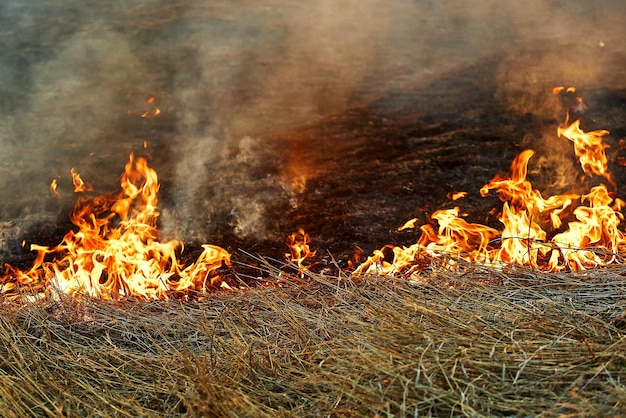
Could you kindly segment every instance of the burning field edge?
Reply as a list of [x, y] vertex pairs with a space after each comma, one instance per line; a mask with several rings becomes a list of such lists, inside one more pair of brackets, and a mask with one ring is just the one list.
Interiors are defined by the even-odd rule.
[[0, 325], [0, 416], [10, 416], [355, 416], [617, 416], [625, 414], [626, 376], [626, 308], [624, 282], [626, 270], [622, 264], [583, 272], [547, 273], [524, 267], [498, 270], [460, 261], [456, 272], [434, 266], [413, 280], [373, 276], [342, 278], [305, 272], [303, 277], [287, 275], [267, 266], [272, 285], [212, 294], [211, 298], [183, 303], [179, 301], [107, 301], [61, 295], [55, 300], [48, 298], [27, 305], [5, 300]]

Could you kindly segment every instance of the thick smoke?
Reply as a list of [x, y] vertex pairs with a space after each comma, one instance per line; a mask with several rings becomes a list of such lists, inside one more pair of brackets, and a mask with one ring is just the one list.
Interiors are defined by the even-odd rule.
[[[295, 158], [280, 144], [258, 139], [275, 130], [306, 122], [365, 103], [389, 92], [432, 80], [485, 57], [502, 56], [495, 95], [515, 112], [558, 113], [558, 104], [544, 101], [545, 91], [556, 84], [625, 87], [626, 77], [613, 69], [624, 55], [622, 20], [626, 7], [607, 0], [547, 1], [445, 0], [441, 1], [315, 0], [305, 2], [180, 0], [70, 1], [33, 0], [28, 2], [6, 1], [0, 6], [0, 89], [1, 192], [0, 223], [12, 226], [12, 235], [24, 232], [35, 222], [56, 222], [72, 199], [69, 170], [72, 166], [98, 187], [111, 189], [130, 152], [141, 152], [143, 141], [147, 141], [164, 184], [163, 229], [186, 240], [210, 240], [216, 223], [226, 222], [238, 236], [270, 237], [274, 231], [266, 209], [275, 204], [295, 205], [307, 174], [281, 170], [285, 158]], [[57, 177], [63, 199], [58, 202], [47, 189], [52, 179]], [[141, 114], [158, 106], [163, 113], [142, 118]], [[146, 103], [154, 95], [156, 105]]]

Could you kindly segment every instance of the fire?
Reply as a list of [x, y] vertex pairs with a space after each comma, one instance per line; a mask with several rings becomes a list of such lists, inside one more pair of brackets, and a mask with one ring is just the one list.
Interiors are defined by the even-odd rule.
[[[524, 150], [513, 161], [507, 174], [497, 175], [479, 190], [482, 197], [495, 193], [502, 202], [502, 209], [490, 213], [498, 216], [501, 229], [467, 221], [460, 207], [438, 210], [431, 214], [429, 223], [419, 226], [421, 235], [415, 244], [407, 247], [387, 245], [376, 251], [354, 270], [353, 274], [412, 275], [420, 272], [436, 260], [453, 270], [460, 260], [494, 266], [522, 265], [549, 271], [584, 270], [620, 261], [626, 252], [626, 234], [620, 229], [625, 201], [614, 197], [617, 187], [608, 169], [607, 146], [602, 139], [610, 132], [603, 130], [585, 132], [580, 127], [580, 120], [557, 129], [557, 137], [567, 139], [572, 143], [582, 171], [581, 184], [586, 177], [598, 177], [610, 186], [600, 183], [584, 194], [567, 193], [545, 197], [528, 180], [528, 164], [535, 154], [533, 150]], [[6, 265], [4, 276], [0, 277], [0, 292], [11, 298], [42, 297], [54, 290], [73, 295], [85, 295], [106, 299], [129, 297], [144, 299], [166, 299], [174, 292], [193, 290], [203, 292], [210, 286], [230, 288], [218, 273], [219, 268], [230, 263], [230, 253], [218, 246], [206, 244], [195, 262], [185, 267], [177, 257], [183, 250], [183, 243], [177, 240], [162, 241], [157, 227], [159, 182], [156, 171], [150, 167], [146, 158], [131, 154], [120, 180], [121, 191], [114, 194], [94, 196], [88, 192], [94, 189], [72, 168], [70, 172], [75, 192], [79, 194], [71, 219], [76, 228], [67, 233], [60, 244], [51, 248], [33, 243], [30, 248], [37, 254], [32, 269], [25, 271]], [[315, 257], [316, 252], [310, 249], [311, 238], [302, 228], [287, 237], [285, 244], [290, 249], [285, 258], [295, 264], [301, 277], [312, 267], [307, 261]], [[292, 189], [299, 193], [304, 192], [306, 177], [297, 175], [301, 171], [288, 169], [294, 180]], [[417, 228], [418, 218], [412, 218], [397, 230]], [[450, 192], [447, 197], [453, 201], [465, 198], [466, 192]], [[575, 92], [574, 88], [557, 87], [552, 93]], [[59, 198], [56, 178], [50, 185], [51, 192]], [[349, 265], [355, 266], [361, 259], [358, 251]], [[147, 102], [152, 106], [156, 100], [152, 96]]]
[[562, 226], [562, 218], [568, 214], [567, 210], [579, 196], [575, 194], [567, 194], [552, 196], [545, 200], [538, 190], [533, 189], [532, 184], [526, 179], [528, 162], [535, 153], [531, 150], [526, 150], [519, 154], [511, 165], [511, 178], [502, 178], [498, 175], [489, 183], [481, 188], [480, 193], [484, 196], [488, 195], [490, 190], [495, 190], [499, 197], [504, 202], [500, 221], [505, 226], [501, 234], [501, 246], [493, 260], [540, 267], [538, 257], [545, 254], [548, 248], [544, 244], [548, 235], [544, 228], [557, 229]]
[[[202, 253], [194, 264], [186, 267], [177, 260], [177, 253], [183, 249], [182, 242], [175, 240], [161, 242], [156, 224], [159, 213], [157, 209], [159, 184], [156, 171], [150, 168], [146, 159], [131, 154], [120, 180], [122, 191], [112, 196], [79, 197], [70, 219], [77, 229], [67, 233], [60, 244], [52, 248], [33, 244], [30, 249], [37, 252], [37, 257], [30, 271], [21, 271], [6, 265], [6, 273], [0, 282], [0, 290], [4, 293], [30, 289], [40, 297], [54, 288], [68, 294], [86, 294], [93, 297], [108, 299], [123, 297], [133, 297], [143, 299], [164, 299], [173, 291], [195, 290], [204, 291], [207, 285], [221, 285], [221, 280], [214, 272], [225, 263], [230, 265], [230, 254], [222, 248], [204, 244]], [[77, 173], [71, 169], [76, 192], [85, 190], [84, 184]], [[54, 261], [45, 261], [48, 255], [55, 255]]]
[[[613, 198], [604, 183], [594, 187], [586, 194], [580, 195], [572, 193], [543, 197], [540, 191], [534, 189], [527, 177], [529, 159], [533, 157], [535, 151], [525, 150], [515, 158], [508, 175], [497, 175], [479, 190], [483, 197], [494, 191], [504, 204], [498, 218], [504, 228], [500, 232], [484, 225], [468, 223], [464, 220], [459, 208], [435, 211], [431, 216], [432, 222], [438, 224], [437, 229], [431, 224], [421, 225], [421, 235], [417, 243], [409, 247], [395, 247], [389, 244], [377, 251], [355, 270], [354, 274], [372, 273], [381, 274], [408, 274], [427, 265], [429, 260], [447, 258], [447, 265], [453, 268], [457, 259], [493, 265], [519, 264], [550, 271], [581, 270], [604, 265], [617, 261], [626, 251], [626, 235], [618, 228], [624, 217], [621, 211], [625, 201]], [[604, 130], [585, 132], [579, 127], [581, 121], [577, 120], [567, 126], [558, 128], [556, 136], [567, 138], [572, 142], [583, 173], [589, 177], [599, 176], [604, 178], [612, 188], [617, 188], [608, 168], [608, 161], [605, 150], [608, 146], [602, 140], [609, 132]], [[575, 92], [574, 88], [557, 87], [552, 93], [557, 94], [562, 91]], [[415, 219], [406, 224], [413, 226]]]
[[407, 229], [411, 229], [415, 228], [415, 223], [416, 223], [418, 219], [416, 218], [412, 218], [403, 225], [397, 228], [398, 231], [401, 231]]
[[609, 133], [607, 130], [599, 130], [586, 133], [580, 129], [580, 121], [578, 119], [566, 128], [558, 128], [558, 136], [563, 136], [573, 142], [576, 155], [579, 160], [584, 173], [590, 177], [596, 175], [605, 177], [609, 182], [613, 183], [612, 178], [608, 172], [608, 159], [604, 150], [609, 146], [603, 143], [603, 137]]
[[448, 198], [454, 201], [457, 200], [464, 198], [466, 195], [467, 197], [467, 192], [461, 191], [462, 192], [457, 192], [451, 193], [453, 192], [448, 193], [447, 196]]
[[559, 87], [555, 87], [552, 89], [552, 93], [555, 95], [557, 95], [563, 92], [564, 91], [568, 93], [572, 93], [576, 92], [576, 88], [572, 86], [565, 88], [567, 87], [561, 86], [557, 86]]
[[298, 231], [293, 233], [287, 237], [285, 243], [289, 249], [289, 253], [286, 253], [285, 256], [289, 261], [297, 264], [300, 275], [302, 277], [304, 276], [304, 272], [309, 269], [303, 264], [305, 260], [313, 258], [317, 251], [311, 251], [309, 245], [311, 240], [309, 234], [305, 233], [301, 227]]
[[59, 192], [57, 191], [58, 185], [57, 179], [53, 179], [50, 185], [50, 190], [53, 195], [57, 198], [61, 198], [61, 196]]
[[623, 219], [623, 215], [620, 211], [624, 204], [624, 200], [611, 198], [605, 186], [601, 185], [592, 188], [589, 193], [581, 197], [583, 202], [588, 202], [589, 206], [579, 206], [573, 211], [577, 221], [569, 222], [569, 230], [554, 236], [553, 241], [559, 250], [553, 250], [550, 262], [551, 269], [557, 269], [560, 258], [572, 269], [581, 270], [587, 267], [607, 264], [616, 260], [618, 254], [624, 254], [626, 250], [626, 236], [618, 227]]
[[84, 182], [80, 176], [80, 174], [73, 168], [72, 167], [70, 171], [74, 187], [74, 191], [75, 193], [84, 192], [92, 190], [92, 189], [91, 185], [84, 183]]

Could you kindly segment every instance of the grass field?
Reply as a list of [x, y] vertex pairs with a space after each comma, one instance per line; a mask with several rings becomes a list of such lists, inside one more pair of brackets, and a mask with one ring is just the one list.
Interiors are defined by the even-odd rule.
[[626, 388], [624, 270], [622, 266], [580, 273], [551, 274], [516, 268], [508, 272], [464, 264], [455, 272], [435, 268], [411, 280], [370, 277], [353, 279], [309, 275], [300, 280], [267, 268], [278, 286], [262, 286], [210, 293], [197, 301], [142, 302], [138, 301], [109, 302], [63, 297], [22, 305], [6, 302], [0, 320], [0, 415], [5, 416], [397, 416], [615, 416], [626, 414]]
[[[545, 97], [555, 85], [573, 86], [590, 91], [588, 121], [611, 130], [616, 155], [624, 136], [624, 6], [610, 1], [539, 2], [485, 1], [479, 7], [463, 0], [372, 2], [318, 0], [306, 3], [275, 0], [229, 2], [193, 0], [39, 1], [0, 4], [0, 143], [0, 257], [7, 262], [19, 260], [28, 244], [54, 245], [40, 237], [58, 237], [72, 200], [70, 168], [75, 166], [85, 179], [98, 180], [97, 188], [117, 187], [119, 163], [147, 143], [162, 176], [168, 234], [180, 231], [185, 244], [206, 242], [257, 252], [252, 239], [279, 242], [295, 226], [349, 248], [369, 245], [418, 212], [423, 217], [440, 205], [432, 185], [465, 189], [489, 168], [487, 146], [500, 160], [504, 145], [545, 140], [539, 127], [564, 117]], [[55, 293], [39, 301], [18, 302], [0, 294], [0, 417], [425, 417], [551, 417], [626, 416], [626, 269], [621, 261], [605, 268], [575, 272], [547, 273], [520, 267], [491, 268], [456, 261], [454, 271], [436, 262], [408, 277], [347, 276], [337, 264], [329, 275], [273, 267], [267, 252], [259, 251], [262, 284], [248, 276], [238, 287], [163, 301], [101, 300]], [[289, 183], [301, 174], [311, 176], [306, 194]], [[49, 193], [52, 179], [66, 187], [61, 201]], [[234, 244], [225, 242], [218, 226], [231, 235], [235, 225], [241, 229]], [[388, 213], [396, 204], [410, 209], [398, 221]], [[144, 118], [143, 113], [159, 105], [160, 117]], [[290, 128], [283, 143], [272, 134]], [[235, 278], [250, 265], [234, 265]], [[334, 251], [320, 239], [320, 250]], [[300, 144], [309, 143], [313, 159]], [[509, 160], [493, 163], [505, 170]], [[549, 147], [546, 155], [562, 155]]]

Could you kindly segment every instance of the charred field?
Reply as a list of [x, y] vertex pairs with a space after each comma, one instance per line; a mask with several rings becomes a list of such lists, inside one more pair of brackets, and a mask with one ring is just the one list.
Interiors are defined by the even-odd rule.
[[[35, 259], [30, 244], [54, 246], [75, 226], [68, 218], [78, 197], [114, 192], [129, 154], [146, 155], [160, 179], [158, 228], [163, 238], [184, 242], [183, 264], [193, 263], [205, 242], [221, 246], [232, 255], [232, 265], [217, 272], [231, 288], [208, 287], [153, 301], [131, 296], [102, 300], [82, 294], [67, 295], [50, 285], [44, 298], [14, 300], [15, 291], [0, 294], [0, 416], [270, 416], [506, 416], [626, 416], [626, 303], [623, 254], [616, 254], [611, 265], [578, 271], [551, 272], [519, 265], [488, 266], [442, 256], [407, 275], [350, 274], [358, 264], [385, 245], [410, 246], [420, 238], [420, 229], [397, 230], [412, 217], [418, 225], [432, 224], [434, 211], [460, 206], [466, 219], [500, 229], [497, 195], [481, 196], [478, 190], [498, 174], [507, 173], [514, 158], [524, 149], [534, 149], [527, 176], [542, 194], [582, 193], [599, 181], [582, 175], [569, 141], [555, 133], [566, 119], [580, 119], [584, 130], [608, 129], [604, 138], [614, 197], [621, 197], [626, 178], [626, 82], [622, 19], [626, 10], [610, 1], [531, 2], [522, 9], [516, 2], [491, 2], [469, 9], [466, 1], [423, 2], [313, 2], [306, 6], [272, 0], [234, 3], [193, 1], [65, 2], [61, 7], [39, 0], [30, 5], [11, 1], [0, 7], [2, 45], [0, 138], [5, 151], [0, 157], [0, 255], [4, 263], [26, 271]], [[304, 271], [286, 257], [285, 237], [301, 228], [309, 234], [315, 255], [307, 259]], [[75, 168], [94, 190], [75, 194], [69, 168]], [[576, 86], [575, 93], [552, 94], [555, 86]], [[14, 278], [2, 275], [3, 286]]]

